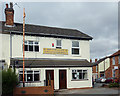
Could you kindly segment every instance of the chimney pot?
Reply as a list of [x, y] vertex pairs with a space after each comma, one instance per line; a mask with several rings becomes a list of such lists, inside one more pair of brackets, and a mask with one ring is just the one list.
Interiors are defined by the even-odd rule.
[[14, 3], [10, 2], [10, 8], [13, 8], [13, 4]]
[[8, 4], [6, 4], [6, 8], [8, 8]]
[[95, 59], [95, 62], [97, 62], [97, 59]]
[[91, 64], [92, 63], [92, 59], [90, 59]]

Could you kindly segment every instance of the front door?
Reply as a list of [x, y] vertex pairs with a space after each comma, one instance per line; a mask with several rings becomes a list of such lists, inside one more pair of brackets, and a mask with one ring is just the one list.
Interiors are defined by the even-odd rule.
[[[51, 80], [53, 80], [54, 83], [54, 70], [46, 70], [46, 81]], [[48, 82], [46, 82], [46, 85], [48, 85]]]
[[66, 89], [67, 87], [66, 74], [66, 70], [59, 70], [59, 89]]

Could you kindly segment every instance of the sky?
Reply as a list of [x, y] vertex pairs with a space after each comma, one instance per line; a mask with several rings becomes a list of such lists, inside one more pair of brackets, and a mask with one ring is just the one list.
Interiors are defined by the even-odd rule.
[[[116, 2], [25, 2], [17, 2], [18, 6], [16, 5], [14, 5], [15, 17], [15, 22], [19, 22], [22, 23], [23, 21], [22, 16], [23, 18], [23, 8], [25, 8], [26, 16], [26, 23], [38, 25], [41, 25], [54, 27], [69, 28], [76, 29], [80, 31], [93, 37], [93, 40], [90, 41], [90, 57], [91, 59], [95, 59], [95, 58], [99, 59], [103, 57], [108, 56], [111, 54], [112, 54], [118, 50], [118, 3]], [[0, 10], [3, 14], [2, 15], [2, 20], [5, 20], [4, 7], [5, 9], [5, 3], [2, 3], [2, 11], [0, 8]], [[12, 3], [15, 4], [16, 2]]]

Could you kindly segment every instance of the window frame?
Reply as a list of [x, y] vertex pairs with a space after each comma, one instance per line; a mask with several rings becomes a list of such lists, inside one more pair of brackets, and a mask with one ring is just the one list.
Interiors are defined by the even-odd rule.
[[[80, 42], [78, 41], [72, 41], [72, 43], [71, 54], [74, 56], [80, 56]], [[73, 52], [73, 49], [78, 49], [79, 51], [79, 53], [78, 54], [74, 54]], [[73, 42], [78, 42], [79, 46], [77, 47], [75, 47], [73, 46]]]
[[[40, 72], [41, 74], [40, 70], [26, 70], [24, 71], [25, 77], [25, 82], [39, 82], [41, 78], [40, 77]], [[39, 80], [37, 81], [34, 80], [34, 77], [35, 71], [38, 71], [39, 75]], [[26, 72], [28, 71], [32, 71], [32, 81], [28, 81], [27, 79], [28, 79], [27, 75], [28, 77], [28, 74], [31, 74]], [[20, 80], [20, 75], [22, 74], [23, 76], [23, 70], [19, 70], [19, 82], [24, 82]], [[20, 71], [21, 71], [21, 72], [20, 73]]]
[[[76, 69], [72, 69], [72, 77], [71, 81], [75, 81], [88, 80], [88, 73], [88, 69]], [[78, 73], [81, 73], [77, 71], [80, 71], [81, 70], [82, 78], [80, 80], [79, 76], [80, 74]], [[83, 78], [84, 74], [83, 76], [84, 72], [85, 71], [86, 71], [86, 75], [87, 77], [85, 78]], [[76, 73], [76, 79], [73, 78], [73, 73], [75, 74]], [[73, 72], [74, 70], [75, 72]]]
[[[63, 40], [57, 39], [56, 42], [56, 48], [58, 49], [62, 49], [62, 41]], [[60, 45], [61, 46], [59, 46], [57, 41], [60, 41], [61, 42]]]
[[[27, 52], [40, 52], [39, 49], [40, 49], [39, 44], [39, 41], [26, 40], [25, 41], [25, 46], [27, 46], [27, 50], [24, 49], [26, 53]], [[29, 46], [33, 46], [33, 51], [30, 51], [30, 50]], [[35, 51], [35, 47], [37, 46], [38, 47], [38, 51]], [[29, 44], [29, 42], [33, 42], [33, 44]], [[34, 44], [37, 42], [38, 44]]]

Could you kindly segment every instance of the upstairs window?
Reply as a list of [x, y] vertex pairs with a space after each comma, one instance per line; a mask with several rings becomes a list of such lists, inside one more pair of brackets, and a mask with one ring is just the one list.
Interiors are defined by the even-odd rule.
[[25, 41], [25, 51], [29, 51], [34, 52], [32, 51], [36, 52], [39, 52], [39, 42], [35, 41]]
[[72, 54], [79, 55], [79, 42], [77, 41], [72, 41]]
[[115, 65], [115, 57], [113, 57], [112, 64]]
[[62, 48], [61, 44], [61, 40], [56, 40], [56, 48], [62, 49], [60, 48]]

